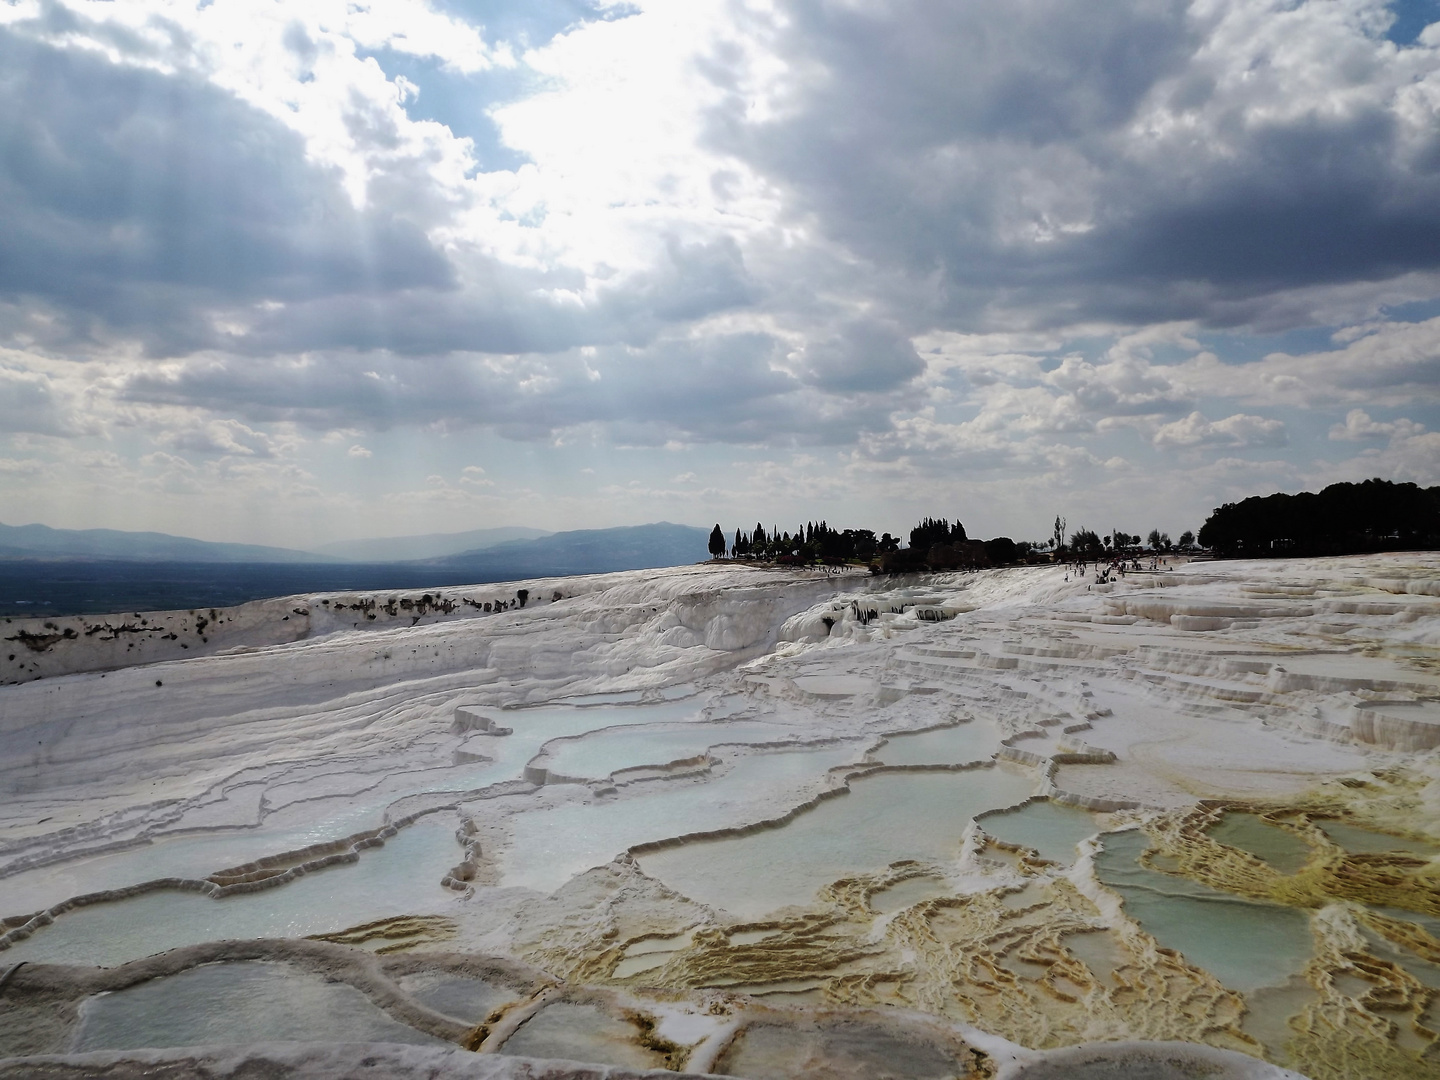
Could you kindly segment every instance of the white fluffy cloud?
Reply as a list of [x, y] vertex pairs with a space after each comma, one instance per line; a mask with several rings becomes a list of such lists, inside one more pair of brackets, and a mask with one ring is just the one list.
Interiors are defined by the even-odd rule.
[[1252, 415], [1237, 414], [1212, 422], [1197, 411], [1182, 419], [1163, 426], [1156, 431], [1153, 441], [1156, 446], [1162, 448], [1277, 446], [1284, 445], [1286, 438], [1285, 427], [1282, 422]]
[[1381, 438], [1392, 439], [1413, 437], [1424, 433], [1424, 426], [1405, 418], [1399, 418], [1393, 421], [1385, 422], [1373, 420], [1363, 409], [1352, 409], [1347, 413], [1344, 423], [1331, 426], [1329, 437], [1333, 440], [1357, 441]]

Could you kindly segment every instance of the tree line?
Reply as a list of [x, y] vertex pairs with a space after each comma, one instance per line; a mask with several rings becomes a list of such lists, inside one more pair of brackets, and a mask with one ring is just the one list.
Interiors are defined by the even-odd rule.
[[794, 565], [838, 565], [867, 562], [875, 573], [983, 568], [1077, 558], [1096, 559], [1137, 555], [1145, 546], [1157, 553], [1194, 550], [1195, 536], [1189, 531], [1182, 533], [1177, 544], [1165, 533], [1153, 528], [1147, 538], [1116, 528], [1103, 536], [1083, 527], [1067, 535], [1065, 519], [1057, 517], [1051, 538], [1040, 541], [1015, 540], [1004, 536], [983, 540], [970, 539], [962, 521], [926, 517], [910, 530], [906, 547], [893, 535], [866, 529], [833, 529], [825, 521], [805, 523], [793, 533], [757, 523], [753, 530], [737, 529], [731, 539], [717, 522], [708, 538], [711, 557]]
[[970, 540], [961, 521], [926, 517], [910, 531], [908, 547], [901, 547], [901, 539], [883, 531], [877, 538], [875, 530], [847, 528], [839, 531], [824, 521], [808, 522], [792, 533], [773, 526], [768, 530], [758, 522], [753, 531], [738, 529], [730, 540], [717, 522], [708, 539], [711, 557], [778, 563], [784, 565], [840, 565], [867, 562], [874, 573], [975, 568], [1027, 562], [1042, 545], [1000, 537], [984, 541]]
[[1057, 518], [1052, 539], [1047, 545], [1062, 559], [1068, 558], [1096, 560], [1112, 557], [1131, 558], [1147, 550], [1154, 553], [1188, 552], [1194, 550], [1196, 542], [1195, 534], [1187, 530], [1180, 535], [1178, 542], [1172, 540], [1169, 534], [1153, 528], [1146, 538], [1115, 528], [1103, 536], [1090, 529], [1082, 527], [1065, 538], [1066, 522], [1061, 518]]
[[899, 550], [899, 540], [887, 532], [878, 537], [872, 529], [851, 529], [837, 530], [821, 522], [808, 522], [793, 533], [782, 531], [774, 524], [768, 531], [758, 522], [753, 531], [737, 529], [730, 543], [718, 522], [710, 534], [709, 549], [712, 557], [774, 562], [797, 565], [821, 563], [834, 564], [870, 560], [878, 555]]
[[1187, 530], [1175, 541], [1157, 528], [1144, 537], [1117, 527], [1104, 534], [1083, 526], [1071, 532], [1064, 517], [1056, 516], [1050, 537], [1040, 541], [1015, 541], [1010, 538], [970, 539], [961, 520], [926, 517], [910, 530], [906, 548], [892, 534], [852, 528], [837, 530], [824, 521], [807, 522], [792, 533], [757, 523], [753, 530], [737, 529], [730, 540], [717, 522], [709, 537], [711, 557], [799, 565], [868, 563], [875, 573], [965, 569], [1071, 559], [1131, 558], [1147, 550], [1153, 554], [1208, 550], [1221, 557], [1337, 555], [1394, 550], [1440, 550], [1440, 486], [1427, 488], [1375, 478], [1359, 483], [1337, 482], [1316, 493], [1257, 495], [1216, 508], [1196, 534]]
[[1200, 529], [1199, 542], [1223, 557], [1251, 557], [1337, 555], [1399, 550], [1434, 550], [1440, 547], [1440, 486], [1422, 488], [1413, 483], [1398, 483], [1376, 478], [1357, 483], [1335, 483], [1316, 493], [1306, 492], [1252, 497], [1216, 508]]

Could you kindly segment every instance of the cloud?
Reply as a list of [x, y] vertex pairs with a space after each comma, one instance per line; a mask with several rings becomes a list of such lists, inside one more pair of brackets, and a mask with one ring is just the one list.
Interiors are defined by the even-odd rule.
[[1392, 422], [1380, 422], [1373, 420], [1363, 409], [1352, 409], [1347, 413], [1344, 423], [1333, 425], [1329, 432], [1330, 440], [1359, 441], [1378, 438], [1392, 439], [1413, 437], [1425, 431], [1425, 426], [1401, 417]]
[[[1124, 0], [1099, 10], [1056, 0], [1022, 0], [1006, 5], [948, 5], [906, 0], [844, 5], [801, 0], [777, 7], [770, 29], [785, 72], [724, 100], [713, 116], [712, 138], [787, 193], [790, 204], [856, 256], [893, 269], [925, 292], [942, 317], [1028, 325], [1096, 319], [1133, 323], [1193, 319], [1220, 325], [1268, 322], [1290, 293], [1335, 282], [1380, 281], [1413, 271], [1435, 272], [1440, 256], [1440, 130], [1435, 123], [1440, 51], [1426, 44], [1398, 51], [1382, 37], [1389, 17], [1379, 2], [1274, 6], [1237, 1], [1192, 5], [1176, 0]], [[758, 80], [765, 60], [752, 56], [731, 66], [730, 81]]]
[[340, 294], [371, 294], [401, 288], [447, 288], [453, 281], [452, 269], [400, 208], [355, 209], [334, 172], [307, 162], [301, 138], [221, 89], [191, 77], [114, 64], [95, 52], [54, 48], [0, 29], [0, 106], [6, 150], [0, 170], [0, 295], [41, 300], [61, 317], [48, 334], [56, 343], [93, 341], [107, 332], [140, 339], [153, 352], [169, 356], [228, 341], [236, 335], [211, 317], [266, 301], [290, 303]]
[[1237, 414], [1212, 422], [1196, 410], [1184, 418], [1163, 426], [1156, 431], [1152, 440], [1156, 447], [1162, 449], [1186, 449], [1202, 447], [1284, 446], [1287, 440], [1285, 425], [1280, 421], [1247, 414]]
[[151, 370], [138, 370], [123, 381], [120, 394], [128, 401], [239, 412], [251, 423], [291, 421], [319, 428], [346, 427], [384, 428], [399, 423], [441, 424], [450, 427], [492, 426], [516, 438], [548, 437], [556, 431], [595, 422], [617, 425], [621, 435], [659, 445], [678, 433], [712, 442], [762, 442], [782, 436], [824, 441], [849, 440], [857, 430], [888, 426], [887, 399], [829, 402], [819, 391], [779, 368], [785, 361], [785, 344], [771, 335], [746, 333], [662, 340], [644, 348], [611, 347], [503, 357], [469, 354], [416, 357], [386, 354], [316, 353], [297, 358], [236, 359], [209, 355]]
[[[626, 477], [626, 508], [744, 498], [730, 472], [798, 500], [838, 499], [885, 514], [905, 498], [991, 498], [1020, 512], [1022, 491], [1122, 505], [1125, 476], [1195, 474], [1172, 501], [1231, 497], [1244, 483], [1297, 483], [1363, 467], [1430, 475], [1440, 354], [1440, 30], [1387, 39], [1394, 13], [1380, 0], [1122, 0], [1089, 8], [1064, 0], [942, 5], [919, 0], [647, 0], [643, 5], [314, 0], [293, 4], [33, 1], [0, 12], [0, 454], [44, 461], [61, 500], [91, 505], [82, 455], [117, 454], [126, 483], [187, 500], [216, 484], [258, 499], [362, 507], [393, 496], [457, 514], [535, 485], [535, 475]], [[387, 469], [354, 469], [381, 433]], [[1262, 446], [1271, 462], [1233, 464]]]
[[1122, 352], [1098, 366], [1077, 357], [1066, 357], [1045, 381], [1065, 394], [1084, 413], [1111, 417], [1176, 413], [1191, 403], [1190, 395], [1175, 385], [1168, 373], [1145, 360]]
[[0, 433], [30, 432], [40, 434], [62, 436], [80, 434], [85, 425], [75, 414], [62, 390], [57, 389], [55, 380], [43, 373], [0, 365]]
[[867, 392], [894, 390], [921, 374], [926, 367], [908, 339], [896, 327], [870, 320], [856, 320], [833, 335], [805, 345], [801, 365], [801, 376], [807, 383], [828, 391]]
[[248, 457], [270, 458], [275, 456], [278, 448], [277, 440], [267, 433], [253, 429], [237, 420], [214, 420], [165, 434], [160, 441], [181, 450], [204, 454], [230, 454]]
[[1274, 405], [1283, 403], [1313, 405], [1361, 403], [1402, 407], [1418, 399], [1432, 399], [1440, 388], [1440, 317], [1415, 322], [1369, 323], [1338, 334], [1338, 349], [1297, 353], [1275, 352], [1251, 363], [1224, 363], [1212, 354], [1201, 354], [1186, 364], [1176, 375], [1199, 391], [1254, 404]]

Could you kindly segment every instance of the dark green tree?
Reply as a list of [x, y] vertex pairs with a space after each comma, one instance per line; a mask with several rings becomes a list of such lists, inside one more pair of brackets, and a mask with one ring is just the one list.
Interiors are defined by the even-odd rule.
[[708, 549], [713, 559], [718, 559], [724, 556], [726, 548], [725, 536], [718, 523], [714, 527], [709, 537]]
[[1440, 487], [1422, 488], [1412, 483], [1396, 483], [1377, 478], [1358, 483], [1336, 483], [1317, 493], [1306, 492], [1255, 497], [1217, 508], [1199, 530], [1198, 543], [1224, 556], [1333, 555], [1392, 550], [1440, 549]]
[[966, 542], [967, 536], [963, 524], [957, 519], [952, 527], [945, 519], [936, 519], [926, 518], [910, 532], [910, 548], [924, 552], [933, 546]]

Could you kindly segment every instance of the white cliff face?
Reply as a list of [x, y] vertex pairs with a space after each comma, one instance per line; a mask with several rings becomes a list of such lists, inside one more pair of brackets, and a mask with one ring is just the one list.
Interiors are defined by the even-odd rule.
[[[538, 968], [559, 989], [516, 993], [502, 1023], [465, 1036], [483, 1050], [585, 1047], [613, 1064], [799, 1076], [800, 1051], [835, 1055], [830, 1008], [877, 1009], [872, 1042], [893, 1038], [951, 1070], [1043, 1065], [1022, 1051], [1119, 1039], [1184, 1040], [1330, 1077], [1362, 1061], [1422, 1071], [1440, 1012], [1440, 893], [1431, 863], [1440, 841], [1440, 557], [1397, 555], [1293, 562], [1198, 563], [1096, 583], [1051, 566], [891, 579], [718, 565], [421, 592], [290, 597], [226, 610], [8, 622], [0, 721], [0, 968], [28, 961], [1, 993], [72, 1002], [0, 1053], [106, 1049], [74, 1042], [91, 964], [129, 971], [154, 952], [192, 959], [216, 941], [325, 938], [338, 957], [382, 948], [428, 979], [456, 954], [509, 958]], [[1272, 922], [1297, 928], [1272, 958], [1224, 942]], [[1195, 936], [1189, 907], [1212, 895], [1224, 918]], [[675, 1033], [662, 1038], [623, 1026], [636, 1008]]]

